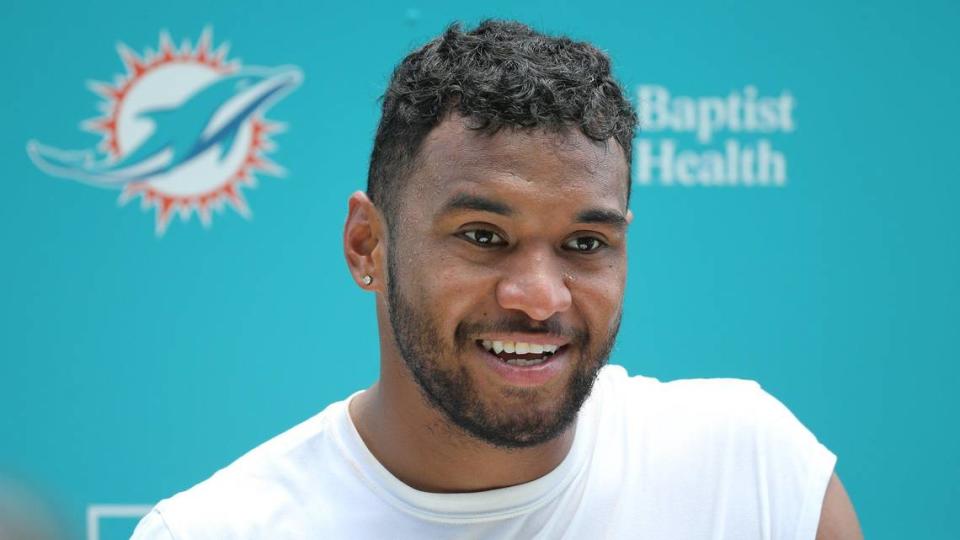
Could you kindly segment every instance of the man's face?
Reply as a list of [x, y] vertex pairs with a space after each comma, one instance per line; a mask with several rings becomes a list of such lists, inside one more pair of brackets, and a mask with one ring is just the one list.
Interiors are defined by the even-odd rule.
[[610, 350], [619, 326], [626, 270], [625, 233], [629, 218], [626, 207], [627, 171], [624, 155], [616, 143], [596, 144], [574, 129], [560, 135], [531, 131], [502, 130], [493, 136], [468, 129], [456, 115], [433, 130], [422, 145], [419, 160], [404, 189], [388, 246], [388, 311], [398, 350], [425, 397], [455, 424], [481, 440], [502, 447], [525, 447], [543, 443], [561, 434], [575, 418]]

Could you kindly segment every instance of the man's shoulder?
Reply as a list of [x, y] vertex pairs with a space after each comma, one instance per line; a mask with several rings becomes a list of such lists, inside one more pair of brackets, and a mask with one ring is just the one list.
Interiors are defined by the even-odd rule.
[[[796, 472], [796, 483], [801, 484], [810, 478], [826, 482], [836, 458], [782, 402], [763, 389], [756, 381], [730, 378], [686, 379], [664, 382], [647, 377], [630, 377], [622, 367], [610, 366], [598, 383], [603, 386], [603, 421], [610, 441], [622, 445], [631, 456], [641, 454], [654, 459], [663, 470], [681, 471], [690, 468], [697, 470], [703, 463], [734, 464], [741, 470], [767, 468], [780, 479], [786, 479], [786, 469]], [[717, 460], [716, 456], [725, 456], [724, 460]]]
[[[339, 415], [346, 414], [346, 400], [332, 404], [314, 416], [261, 444], [205, 480], [184, 491], [159, 502], [138, 528], [133, 538], [196, 538], [257, 537], [299, 512], [303, 506], [314, 502], [303, 497], [303, 492], [308, 489], [314, 498], [322, 496], [330, 472], [327, 466], [337, 452], [335, 425]], [[160, 530], [167, 530], [168, 536], [152, 534]], [[139, 536], [142, 527], [145, 535]]]
[[809, 433], [786, 406], [765, 390], [757, 381], [734, 378], [704, 378], [682, 379], [664, 382], [650, 377], [628, 375], [626, 370], [619, 366], [609, 366], [603, 370], [599, 381], [604, 409], [613, 408], [621, 412], [625, 426], [665, 441], [680, 437], [690, 443], [692, 439], [717, 438], [718, 442], [752, 444], [757, 437], [772, 438], [801, 436]]
[[627, 410], [642, 412], [663, 409], [679, 413], [693, 412], [724, 415], [754, 409], [758, 406], [768, 407], [777, 400], [766, 392], [757, 381], [737, 378], [698, 378], [661, 381], [652, 377], [629, 374], [623, 366], [609, 365], [602, 370], [598, 383], [605, 398], [628, 406]]
[[[688, 513], [701, 508], [712, 508], [716, 516], [726, 516], [728, 530], [747, 531], [761, 520], [769, 525], [770, 537], [814, 537], [824, 493], [837, 459], [789, 409], [754, 381], [738, 379], [689, 379], [664, 382], [644, 377], [630, 377], [623, 368], [614, 368], [598, 382], [604, 389], [601, 441], [604, 452], [597, 452], [598, 470], [612, 470], [638, 493], [657, 493], [657, 499], [649, 504], [662, 505], [664, 512]], [[746, 537], [738, 532], [730, 537]]]

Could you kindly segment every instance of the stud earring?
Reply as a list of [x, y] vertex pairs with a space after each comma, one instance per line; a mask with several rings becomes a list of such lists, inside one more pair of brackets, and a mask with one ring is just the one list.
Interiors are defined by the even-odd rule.
[[362, 280], [363, 284], [368, 286], [372, 283], [373, 279], [370, 275], [363, 275]]

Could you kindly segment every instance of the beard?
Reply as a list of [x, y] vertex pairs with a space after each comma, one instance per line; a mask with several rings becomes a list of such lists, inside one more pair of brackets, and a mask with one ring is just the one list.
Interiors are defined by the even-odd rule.
[[[392, 251], [388, 247], [388, 313], [396, 343], [407, 368], [412, 375], [427, 403], [440, 412], [453, 424], [474, 438], [500, 448], [511, 449], [532, 447], [552, 440], [564, 432], [573, 422], [591, 391], [600, 369], [606, 364], [620, 325], [619, 311], [609, 333], [601, 338], [591, 354], [591, 335], [585, 331], [565, 327], [554, 319], [537, 321], [519, 314], [491, 322], [461, 322], [457, 325], [452, 346], [443, 340], [437, 323], [424, 308], [419, 308], [402, 295], [398, 287], [397, 269]], [[499, 407], [485, 402], [465, 364], [445, 366], [443, 360], [465, 356], [476, 343], [469, 337], [483, 333], [512, 332], [548, 334], [570, 338], [570, 345], [576, 345], [580, 356], [556, 404], [544, 403], [544, 389], [506, 388], [502, 391], [503, 405]]]

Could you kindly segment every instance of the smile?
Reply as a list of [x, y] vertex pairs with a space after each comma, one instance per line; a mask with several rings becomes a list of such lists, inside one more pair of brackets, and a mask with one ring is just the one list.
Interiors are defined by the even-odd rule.
[[497, 357], [506, 364], [517, 367], [526, 367], [539, 365], [545, 362], [556, 353], [560, 346], [551, 344], [532, 343], [515, 341], [483, 340], [477, 340], [477, 344], [488, 352]]

